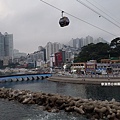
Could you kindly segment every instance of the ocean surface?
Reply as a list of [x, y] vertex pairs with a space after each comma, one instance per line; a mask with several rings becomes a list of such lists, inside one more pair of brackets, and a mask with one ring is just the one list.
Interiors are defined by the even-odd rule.
[[[120, 87], [118, 86], [109, 87], [111, 86], [90, 85], [73, 84], [67, 83], [53, 82], [45, 80], [35, 80], [33, 81], [28, 81], [14, 82], [0, 83], [0, 87], [4, 87], [8, 88], [19, 89], [24, 90], [22, 89], [30, 90], [36, 92], [40, 91], [48, 93], [58, 93], [62, 95], [72, 96], [76, 97], [87, 98], [91, 98], [94, 100], [112, 100], [113, 98], [117, 101], [120, 101], [120, 93], [119, 95]], [[58, 113], [50, 113], [46, 111], [43, 111], [40, 106], [34, 105], [24, 105], [15, 101], [10, 101], [2, 99], [0, 99], [0, 120], [89, 120], [82, 116], [77, 114], [69, 113], [62, 111]]]

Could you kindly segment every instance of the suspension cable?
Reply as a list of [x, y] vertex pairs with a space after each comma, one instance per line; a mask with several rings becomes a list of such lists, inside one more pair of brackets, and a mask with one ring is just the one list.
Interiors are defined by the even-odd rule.
[[97, 14], [105, 19], [119, 28], [120, 28], [120, 26], [119, 26], [115, 23], [110, 20], [101, 14], [90, 7], [81, 1], [80, 0], [76, 0], [77, 2], [82, 4], [83, 5]]
[[[79, 18], [80, 17], [77, 17], [65, 11], [63, 12], [70, 16], [79, 20], [93, 27], [105, 32], [113, 36], [118, 36], [114, 34], [103, 29], [99, 27], [88, 22]], [[56, 9], [57, 9], [57, 10], [62, 12], [64, 10], [59, 9], [61, 8], [56, 7], [53, 5], [49, 3], [42, 0], [39, 0], [42, 2]]]
[[120, 22], [119, 22], [108, 14], [104, 11], [99, 8], [91, 2], [88, 0], [86, 0], [87, 2], [102, 12], [109, 17], [116, 22], [120, 24]]

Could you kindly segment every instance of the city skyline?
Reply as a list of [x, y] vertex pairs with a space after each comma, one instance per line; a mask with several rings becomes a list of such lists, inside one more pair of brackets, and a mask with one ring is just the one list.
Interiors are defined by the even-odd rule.
[[[62, 48], [63, 48], [64, 45], [70, 46], [79, 49], [77, 48], [81, 49], [81, 47], [85, 46], [91, 43], [92, 43], [96, 44], [100, 42], [107, 43], [109, 44], [109, 42], [108, 42], [102, 38], [100, 37], [96, 39], [95, 39], [91, 36], [88, 35], [88, 36], [84, 37], [86, 38], [81, 37], [83, 38], [73, 38], [70, 40], [65, 44], [57, 42], [54, 42], [50, 41], [45, 44], [45, 46], [37, 46], [36, 51], [32, 51], [31, 53], [29, 52], [30, 53], [22, 52], [24, 53], [29, 54], [35, 53], [33, 52], [42, 51], [40, 50], [44, 48], [47, 49], [46, 46], [47, 48], [48, 44], [51, 44], [53, 46], [56, 44], [58, 44], [57, 48], [57, 51]], [[16, 50], [16, 49], [20, 52], [18, 53], [21, 53], [21, 51], [16, 48], [13, 48]], [[91, 42], [89, 39], [89, 37], [93, 40]], [[80, 42], [79, 44], [79, 40], [83, 43], [81, 44]], [[50, 49], [49, 53], [52, 53]], [[54, 49], [56, 49], [56, 48], [51, 47]], [[78, 42], [76, 42], [77, 39]], [[77, 45], [80, 44], [82, 45]], [[52, 51], [54, 51], [53, 49]]]
[[[59, 20], [61, 17], [61, 12], [51, 7], [44, 4], [39, 0], [37, 1], [27, 0], [23, 1], [9, 0], [3, 1], [5, 0], [1, 0], [0, 3], [0, 22], [1, 30], [0, 30], [2, 33], [6, 32], [10, 33], [14, 35], [14, 43], [15, 49], [19, 49], [22, 52], [31, 53], [34, 51], [36, 51], [38, 46], [45, 46], [49, 41], [54, 42], [60, 42], [65, 44], [73, 38], [77, 38], [85, 37], [89, 35], [96, 39], [97, 38], [101, 37], [108, 41], [109, 42], [114, 39], [114, 38], [119, 36], [119, 28], [111, 23], [104, 19], [105, 14], [101, 13], [103, 16], [98, 15], [81, 4], [80, 5], [77, 1], [73, 1], [69, 2], [69, 0], [64, 1], [60, 1], [60, 0], [56, 1], [52, 0], [47, 2], [77, 17], [88, 22], [105, 30], [111, 33], [117, 35], [115, 36], [111, 35], [105, 32], [87, 24], [64, 13], [64, 15], [68, 17], [70, 21], [70, 25], [66, 27], [62, 28], [59, 25]], [[118, 0], [113, 1], [113, 0], [106, 1], [102, 0], [98, 2], [97, 0], [90, 1], [100, 8], [100, 4], [105, 8], [111, 13], [112, 13], [112, 17], [118, 21], [119, 21], [119, 17], [118, 14], [120, 9], [119, 7], [120, 1]], [[83, 1], [89, 6], [91, 5], [86, 2], [88, 1]], [[113, 22], [119, 26], [119, 23], [115, 23], [115, 21]], [[105, 9], [101, 9], [103, 10], [108, 13]], [[96, 4], [96, 2], [99, 3], [99, 4]], [[109, 19], [111, 18], [106, 17]]]

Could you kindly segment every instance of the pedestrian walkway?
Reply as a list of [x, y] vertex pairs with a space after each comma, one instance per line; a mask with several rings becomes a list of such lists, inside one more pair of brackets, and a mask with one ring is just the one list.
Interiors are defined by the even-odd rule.
[[120, 83], [120, 78], [115, 78], [111, 77], [113, 78], [105, 77], [101, 77], [97, 78], [99, 77], [93, 77], [95, 78], [89, 77], [90, 78], [86, 77], [79, 77], [81, 78], [75, 77], [70, 77], [66, 76], [68, 77], [62, 76], [53, 76], [49, 78], [48, 79], [48, 80], [56, 82], [66, 82], [71, 83], [86, 84], [99, 84], [100, 85], [104, 83], [113, 83], [111, 84], [115, 83], [118, 84], [116, 83]]

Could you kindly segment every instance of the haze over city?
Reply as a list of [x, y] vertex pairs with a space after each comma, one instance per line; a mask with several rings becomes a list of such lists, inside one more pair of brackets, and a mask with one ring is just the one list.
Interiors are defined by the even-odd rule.
[[[24, 0], [19, 1], [13, 0], [1, 0], [0, 3], [0, 32], [5, 33], [3, 32], [7, 32], [13, 34], [14, 42], [14, 48], [18, 49], [23, 52], [30, 53], [36, 51], [38, 48], [38, 46], [45, 46], [47, 42], [51, 41], [52, 42], [58, 42], [65, 43], [69, 42], [72, 38], [78, 38], [85, 37], [89, 35], [93, 37], [94, 38], [102, 37], [103, 38], [109, 42], [116, 37], [120, 36], [119, 35], [119, 24], [112, 20], [107, 16], [99, 11], [103, 16], [102, 16], [100, 16], [89, 9], [75, 0], [70, 1], [70, 0], [63, 1], [59, 0], [55, 1], [56, 0], [45, 0], [45, 1], [58, 8], [79, 18], [103, 29], [117, 36], [114, 36], [87, 24], [75, 18], [68, 15], [69, 14], [63, 14], [66, 16], [70, 19], [70, 25], [66, 27], [62, 28], [59, 25], [59, 20], [61, 17], [61, 12], [45, 4], [39, 0], [34, 1], [32, 0]], [[94, 4], [105, 12], [109, 14], [117, 21], [120, 19], [118, 15], [120, 10], [119, 6], [120, 2], [119, 0], [111, 0], [107, 1], [101, 0], [102, 1], [94, 0], [89, 1]], [[109, 19], [118, 25], [118, 27], [113, 24], [103, 17], [104, 15], [107, 19]], [[84, 3], [98, 11], [86, 1], [83, 1]], [[102, 5], [105, 9], [101, 8]]]

